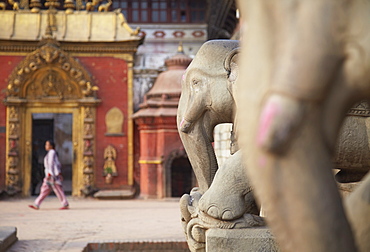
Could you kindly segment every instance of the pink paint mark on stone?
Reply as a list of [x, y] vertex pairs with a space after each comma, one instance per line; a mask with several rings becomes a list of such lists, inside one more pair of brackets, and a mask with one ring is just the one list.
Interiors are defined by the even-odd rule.
[[183, 74], [182, 77], [182, 81], [186, 80], [185, 79], [185, 74]]
[[257, 138], [257, 143], [260, 147], [267, 140], [269, 131], [271, 131], [271, 125], [274, 119], [278, 113], [279, 112], [279, 108], [277, 104], [273, 102], [269, 102], [264, 108], [261, 116]]
[[180, 127], [181, 129], [185, 121], [184, 117], [183, 117], [180, 123]]
[[259, 158], [258, 161], [258, 166], [261, 167], [265, 167], [267, 162], [266, 157], [263, 156]]

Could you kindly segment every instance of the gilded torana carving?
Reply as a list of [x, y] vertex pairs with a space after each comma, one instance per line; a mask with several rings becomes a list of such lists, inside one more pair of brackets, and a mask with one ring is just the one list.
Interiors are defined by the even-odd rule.
[[[50, 41], [46, 41], [47, 43], [27, 56], [23, 62], [15, 69], [10, 77], [10, 81], [7, 88], [8, 96], [16, 96], [32, 98], [42, 98], [48, 96], [52, 96], [64, 99], [76, 99], [81, 96], [88, 97], [93, 95], [93, 93], [98, 88], [92, 85], [90, 77], [84, 68], [71, 57], [60, 49], [59, 48], [57, 43]], [[22, 82], [25, 82], [23, 90], [19, 88]]]

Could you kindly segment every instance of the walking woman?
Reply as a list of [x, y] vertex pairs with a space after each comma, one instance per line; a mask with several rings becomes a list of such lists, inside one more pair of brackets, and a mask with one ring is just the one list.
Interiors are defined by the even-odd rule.
[[45, 143], [45, 149], [47, 153], [44, 159], [45, 173], [45, 177], [42, 185], [40, 189], [40, 194], [35, 200], [33, 205], [29, 205], [29, 207], [38, 210], [43, 200], [50, 194], [52, 189], [60, 201], [62, 205], [61, 210], [65, 209], [69, 209], [69, 204], [64, 193], [62, 185], [61, 166], [58, 156], [55, 150], [55, 143], [49, 139]]

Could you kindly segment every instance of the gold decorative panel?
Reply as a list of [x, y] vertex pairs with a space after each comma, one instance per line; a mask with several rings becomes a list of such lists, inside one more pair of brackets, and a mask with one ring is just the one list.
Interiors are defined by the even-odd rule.
[[12, 195], [21, 191], [21, 187], [20, 174], [21, 176], [19, 160], [20, 148], [19, 144], [20, 132], [19, 108], [14, 106], [8, 107], [7, 120], [7, 128], [9, 129], [8, 134], [8, 141], [7, 148], [8, 146], [7, 156], [7, 160], [6, 164], [8, 169], [7, 170], [7, 175], [6, 183], [8, 187], [8, 194]]
[[82, 107], [83, 123], [83, 140], [84, 144], [83, 155], [83, 183], [84, 185], [82, 190], [83, 194], [88, 195], [94, 192], [94, 164], [95, 160], [94, 156], [95, 136], [95, 117], [94, 119], [95, 112], [95, 108], [87, 107]]
[[124, 116], [122, 112], [119, 108], [115, 107], [112, 107], [107, 113], [105, 118], [106, 126], [106, 135], [112, 135], [123, 134], [122, 131], [122, 127], [124, 120]]

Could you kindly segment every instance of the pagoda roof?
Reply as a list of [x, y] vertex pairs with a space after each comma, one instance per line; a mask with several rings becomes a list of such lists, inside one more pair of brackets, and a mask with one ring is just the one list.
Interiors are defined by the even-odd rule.
[[173, 56], [165, 60], [165, 64], [168, 68], [167, 70], [159, 74], [153, 86], [149, 91], [144, 97], [144, 102], [140, 104], [140, 110], [133, 115], [133, 118], [154, 117], [176, 117], [178, 104], [180, 98], [181, 92], [181, 85], [182, 77], [184, 74], [188, 65], [189, 65], [192, 60], [190, 57], [184, 54], [182, 48], [182, 43], [179, 47], [179, 51]]

